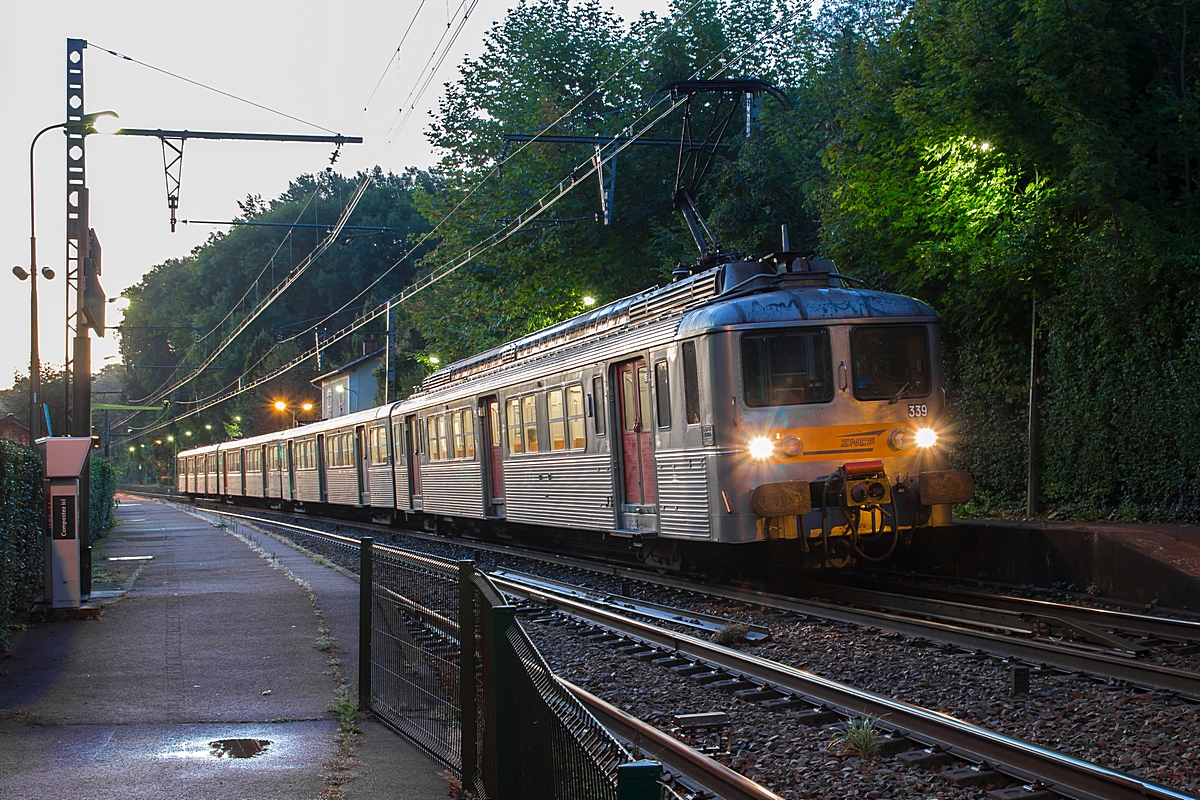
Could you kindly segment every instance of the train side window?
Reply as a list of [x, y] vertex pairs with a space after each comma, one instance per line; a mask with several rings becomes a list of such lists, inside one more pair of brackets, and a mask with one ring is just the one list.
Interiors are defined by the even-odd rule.
[[700, 411], [696, 345], [694, 341], [686, 341], [682, 345], [686, 420], [687, 425], [695, 425], [700, 423]]
[[461, 411], [464, 442], [464, 450], [466, 458], [473, 459], [475, 455], [475, 438], [473, 417], [474, 413], [472, 409], [468, 408]]
[[[335, 435], [328, 435], [325, 439], [325, 463], [327, 467], [334, 467], [338, 466], [338, 460], [337, 456], [339, 437]], [[274, 458], [271, 458], [272, 468], [274, 470]]]
[[563, 399], [563, 391], [559, 389], [554, 389], [546, 392], [547, 413], [548, 421], [550, 451], [562, 450], [567, 449], [565, 417]]
[[441, 459], [445, 459], [450, 458], [449, 443], [446, 415], [438, 415], [438, 445]]
[[372, 465], [380, 465], [388, 463], [388, 453], [386, 427], [382, 426], [375, 426], [370, 429], [369, 440], [369, 460]]
[[438, 448], [437, 423], [437, 417], [431, 416], [426, 419], [428, 450], [428, 456], [430, 461], [439, 460], [440, 456]]
[[568, 431], [568, 448], [573, 449], [582, 449], [586, 447], [585, 424], [585, 413], [583, 388], [581, 384], [571, 384], [566, 389], [566, 407]]
[[451, 414], [453, 442], [453, 458], [460, 459], [465, 457], [465, 446], [464, 441], [462, 412], [456, 411]]
[[605, 435], [606, 431], [606, 406], [602, 376], [598, 375], [593, 377], [592, 384], [592, 400], [594, 419], [594, 428], [597, 436]]
[[666, 360], [660, 360], [655, 363], [655, 389], [657, 404], [658, 424], [659, 428], [669, 428], [671, 424], [671, 414], [668, 365]]
[[506, 406], [507, 428], [510, 454], [518, 454], [524, 452], [519, 398], [507, 399]]
[[640, 405], [639, 410], [640, 414], [638, 422], [641, 430], [645, 431], [649, 429], [651, 424], [651, 409], [650, 390], [649, 369], [646, 365], [637, 366], [637, 381], [638, 381]]
[[521, 398], [522, 406], [521, 413], [526, 452], [532, 453], [540, 451], [539, 445], [537, 423], [537, 395], [529, 395]]

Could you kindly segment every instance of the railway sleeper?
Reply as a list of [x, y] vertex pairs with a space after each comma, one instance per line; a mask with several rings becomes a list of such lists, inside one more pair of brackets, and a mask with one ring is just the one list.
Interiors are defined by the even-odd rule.
[[993, 790], [987, 795], [992, 800], [1058, 800], [1059, 796], [1049, 791], [1029, 785], [1018, 785]]
[[991, 769], [979, 766], [967, 766], [963, 767], [949, 768], [941, 771], [941, 777], [962, 788], [981, 788], [1009, 783], [1010, 779]]
[[919, 767], [931, 771], [956, 763], [958, 759], [950, 753], [927, 748], [897, 753], [897, 760], [909, 767]]
[[764, 688], [754, 682], [740, 677], [732, 677], [725, 680], [714, 681], [709, 686], [724, 692], [736, 695], [737, 693], [745, 691], [758, 691]]
[[739, 690], [733, 693], [735, 698], [748, 702], [759, 703], [785, 697], [784, 693], [780, 692], [773, 688], [764, 686], [760, 686], [755, 688]]

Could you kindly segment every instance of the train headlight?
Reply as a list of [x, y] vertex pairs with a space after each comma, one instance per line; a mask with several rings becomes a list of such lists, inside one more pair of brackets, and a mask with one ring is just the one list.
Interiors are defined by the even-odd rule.
[[909, 436], [904, 430], [896, 429], [888, 436], [888, 443], [891, 448], [895, 450], [903, 450], [909, 443]]
[[803, 449], [803, 445], [800, 439], [793, 435], [786, 436], [782, 443], [782, 448], [785, 454], [791, 457], [799, 455]]
[[916, 433], [916, 443], [919, 447], [926, 448], [934, 447], [938, 440], [938, 434], [934, 429], [926, 427], [919, 429]]
[[757, 460], [765, 460], [771, 457], [774, 451], [774, 444], [770, 439], [764, 436], [758, 436], [751, 439], [748, 446], [750, 456]]

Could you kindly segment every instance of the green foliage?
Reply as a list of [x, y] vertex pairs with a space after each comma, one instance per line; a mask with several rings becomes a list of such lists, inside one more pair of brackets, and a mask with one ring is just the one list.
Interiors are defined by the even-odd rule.
[[[187, 373], [146, 367], [198, 364], [286, 278], [324, 238], [326, 229], [241, 226], [213, 236], [186, 258], [170, 260], [151, 269], [139, 284], [124, 292], [132, 300], [121, 327], [123, 362], [131, 366], [122, 377], [127, 401], [136, 402]], [[418, 186], [428, 196], [436, 195], [437, 183], [431, 174], [411, 169], [400, 175], [378, 171], [347, 224], [393, 228], [388, 232], [348, 231], [215, 360], [214, 367], [170, 398], [179, 407], [238, 381], [239, 375], [254, 379], [313, 347], [319, 334], [340, 329], [408, 284], [412, 277], [414, 258], [403, 258], [427, 225], [411, 199]], [[304, 401], [320, 402], [310, 382], [316, 364], [293, 371], [199, 419], [193, 418], [161, 433], [173, 436], [181, 449], [239, 435], [251, 435], [279, 429], [282, 418], [270, 405], [278, 398], [297, 406]], [[331, 172], [298, 177], [281, 196], [269, 202], [253, 195], [241, 203], [243, 221], [310, 225], [336, 222], [363, 174], [348, 177]], [[331, 369], [361, 354], [362, 336], [354, 336], [322, 349], [323, 369]], [[344, 306], [344, 310], [298, 340], [290, 339]], [[138, 471], [144, 454], [136, 453], [131, 476]], [[120, 455], [126, 469], [127, 450]]]
[[44, 529], [43, 524], [44, 507], [40, 460], [34, 450], [0, 439], [0, 655], [8, 650], [14, 616], [20, 606], [41, 596], [43, 592]]
[[114, 499], [117, 483], [115, 471], [109, 461], [92, 456], [89, 460], [89, 481], [90, 497], [89, 501], [90, 517], [90, 534], [93, 539], [102, 538], [112, 527], [115, 521], [114, 514]]

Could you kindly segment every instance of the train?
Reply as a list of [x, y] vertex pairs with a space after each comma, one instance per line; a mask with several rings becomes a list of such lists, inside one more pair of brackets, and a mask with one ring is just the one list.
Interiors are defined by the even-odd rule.
[[752, 543], [782, 542], [801, 564], [825, 568], [884, 558], [921, 528], [951, 524], [951, 505], [969, 500], [974, 488], [970, 473], [948, 468], [945, 393], [938, 317], [928, 305], [910, 297], [867, 289], [826, 261], [795, 252], [692, 271], [667, 284], [616, 301], [436, 370], [405, 400], [268, 434], [186, 450], [177, 455], [177, 492], [227, 503], [258, 503], [309, 513], [357, 513], [381, 522], [446, 533], [511, 538], [550, 534], [586, 546], [618, 546], [662, 571], [686, 569]]

